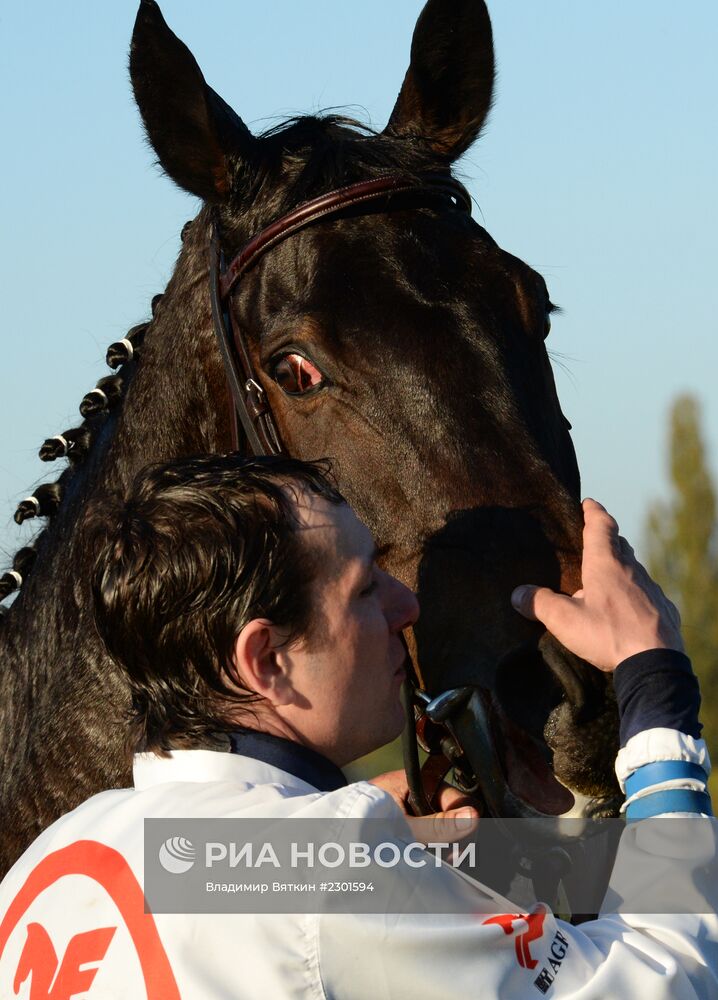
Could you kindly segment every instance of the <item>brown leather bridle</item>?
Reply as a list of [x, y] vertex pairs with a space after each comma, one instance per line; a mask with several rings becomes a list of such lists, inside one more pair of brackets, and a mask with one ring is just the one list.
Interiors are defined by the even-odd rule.
[[471, 213], [471, 198], [465, 187], [449, 174], [426, 174], [416, 176], [388, 175], [346, 186], [304, 202], [272, 222], [246, 242], [229, 264], [225, 264], [217, 218], [213, 221], [210, 244], [210, 283], [213, 319], [233, 405], [253, 455], [278, 454], [284, 450], [265, 390], [252, 362], [247, 340], [237, 321], [231, 302], [241, 279], [265, 253], [293, 234], [313, 223], [332, 218], [357, 206], [375, 207], [383, 199], [383, 211], [406, 207], [406, 199], [397, 196], [411, 194], [413, 207], [435, 206], [438, 198], [443, 196], [452, 209]]
[[[407, 207], [407, 195], [411, 196], [411, 207], [437, 207], [437, 200], [443, 200], [445, 209], [471, 213], [471, 198], [465, 187], [448, 174], [425, 173], [417, 177], [389, 175], [345, 186], [305, 202], [275, 220], [248, 240], [227, 265], [222, 253], [219, 220], [215, 217], [212, 224], [210, 244], [210, 289], [214, 327], [223, 361], [231, 400], [234, 447], [239, 447], [237, 416], [253, 455], [277, 454], [284, 451], [267, 396], [252, 360], [247, 340], [232, 308], [231, 299], [237, 291], [241, 279], [265, 253], [296, 232], [314, 223], [334, 218], [350, 209], [365, 206], [370, 210], [378, 208], [384, 212]], [[413, 808], [417, 813], [433, 811], [424, 792], [414, 730], [414, 705], [418, 694], [414, 677], [407, 681], [405, 696], [409, 702], [404, 737], [405, 760]]]

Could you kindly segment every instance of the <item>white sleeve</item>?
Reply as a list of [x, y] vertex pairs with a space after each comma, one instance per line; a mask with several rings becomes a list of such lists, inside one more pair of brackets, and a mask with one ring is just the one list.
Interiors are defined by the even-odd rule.
[[706, 743], [703, 739], [696, 739], [679, 731], [666, 728], [655, 728], [639, 732], [630, 739], [617, 755], [615, 768], [621, 789], [625, 792], [625, 781], [637, 769], [649, 763], [668, 760], [684, 761], [701, 765], [708, 776], [711, 771], [711, 764]]

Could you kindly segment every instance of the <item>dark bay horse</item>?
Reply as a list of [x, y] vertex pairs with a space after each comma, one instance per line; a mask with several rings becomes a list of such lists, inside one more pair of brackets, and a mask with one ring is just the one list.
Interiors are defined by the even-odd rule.
[[[490, 721], [497, 762], [515, 801], [552, 814], [610, 808], [616, 789], [612, 775], [617, 725], [611, 690], [604, 677], [573, 658], [539, 627], [512, 612], [508, 595], [519, 582], [543, 583], [570, 593], [580, 585], [579, 476], [568, 428], [559, 406], [545, 343], [552, 308], [543, 279], [446, 199], [361, 206], [298, 230], [264, 255], [233, 294], [230, 305], [287, 450], [299, 458], [331, 457], [341, 489], [385, 549], [384, 566], [419, 592], [423, 617], [410, 640], [417, 673], [429, 696], [465, 685], [491, 690]], [[0, 629], [1, 865], [8, 865], [44, 826], [97, 790], [129, 784], [129, 757], [124, 743], [127, 688], [95, 636], [87, 591], [88, 548], [83, 518], [87, 504], [109, 490], [122, 490], [144, 463], [203, 452], [231, 450], [233, 440], [226, 379], [212, 328], [208, 271], [210, 227], [216, 221], [228, 260], [255, 233], [299, 203], [346, 185], [394, 174], [416, 178], [445, 173], [479, 135], [491, 104], [494, 68], [490, 21], [482, 0], [429, 0], [415, 28], [409, 67], [386, 130], [379, 134], [338, 116], [300, 117], [257, 137], [206, 83], [192, 55], [167, 27], [154, 0], [141, 0], [129, 61], [135, 95], [151, 143], [167, 175], [206, 204], [184, 232], [182, 250], [167, 290], [153, 305], [153, 317], [109, 351], [115, 371], [84, 399], [82, 425], [43, 445], [44, 459], [67, 455], [68, 465], [58, 482], [39, 488], [17, 513], [52, 517], [32, 548], [18, 552], [13, 570], [0, 579], [0, 596], [23, 584]]]

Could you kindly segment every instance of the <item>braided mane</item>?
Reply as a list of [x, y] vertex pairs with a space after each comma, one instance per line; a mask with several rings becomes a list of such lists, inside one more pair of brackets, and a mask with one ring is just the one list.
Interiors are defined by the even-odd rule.
[[[115, 374], [100, 379], [94, 388], [84, 396], [79, 408], [83, 421], [78, 427], [68, 429], [45, 440], [39, 451], [39, 458], [46, 463], [67, 457], [68, 464], [56, 481], [39, 485], [32, 494], [20, 502], [14, 514], [14, 521], [19, 525], [30, 518], [43, 517], [50, 519], [57, 513], [70, 482], [86, 458], [106, 415], [113, 409], [120, 406], [136, 371], [145, 334], [150, 325], [150, 321], [133, 327], [122, 341], [111, 344], [107, 351], [106, 360], [109, 367], [117, 370]], [[37, 553], [52, 525], [50, 520], [48, 525], [37, 534], [32, 543], [18, 550], [13, 559], [11, 569], [0, 576], [0, 602], [20, 588], [29, 575], [36, 561]], [[163, 295], [159, 294], [152, 299], [153, 317]]]

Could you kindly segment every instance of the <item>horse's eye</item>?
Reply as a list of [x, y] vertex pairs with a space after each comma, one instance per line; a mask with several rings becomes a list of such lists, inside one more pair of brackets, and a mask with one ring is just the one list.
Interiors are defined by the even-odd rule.
[[300, 395], [321, 387], [326, 379], [313, 363], [300, 354], [293, 352], [284, 355], [278, 359], [274, 365], [272, 372], [273, 377], [282, 390], [289, 395]]
[[551, 317], [550, 313], [546, 313], [545, 318], [544, 335], [544, 339], [548, 338], [551, 328]]

